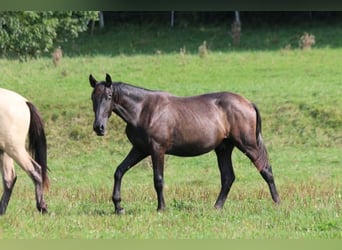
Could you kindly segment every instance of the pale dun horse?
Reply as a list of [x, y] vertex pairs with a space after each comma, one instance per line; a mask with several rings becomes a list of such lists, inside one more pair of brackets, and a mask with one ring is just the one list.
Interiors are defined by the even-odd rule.
[[[0, 167], [3, 183], [3, 194], [0, 203], [0, 215], [5, 214], [17, 177], [14, 168], [14, 161], [26, 172], [33, 181], [35, 186], [35, 190], [36, 206], [39, 212], [43, 213], [47, 212], [47, 205], [45, 202], [43, 193], [44, 189], [49, 187], [49, 180], [47, 174], [47, 146], [43, 123], [41, 118], [35, 106], [23, 97], [16, 93], [5, 89], [0, 88]], [[26, 148], [26, 139], [28, 136], [28, 152]]]

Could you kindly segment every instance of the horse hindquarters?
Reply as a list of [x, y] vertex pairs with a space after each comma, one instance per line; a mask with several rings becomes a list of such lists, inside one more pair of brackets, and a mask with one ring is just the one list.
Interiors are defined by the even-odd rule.
[[11, 197], [12, 191], [14, 187], [17, 178], [15, 172], [12, 158], [9, 157], [6, 153], [2, 152], [0, 152], [0, 170], [2, 175], [3, 185], [3, 193], [2, 197], [0, 201], [0, 215], [5, 214], [9, 201]]
[[254, 115], [247, 116], [240, 120], [237, 120], [236, 125], [239, 126], [232, 138], [235, 142], [236, 146], [251, 160], [262, 176], [267, 183], [269, 187], [272, 198], [275, 203], [279, 203], [280, 199], [277, 191], [270, 163], [269, 162], [267, 150], [262, 138], [261, 129], [261, 117], [258, 109], [255, 104], [251, 104], [254, 110]]

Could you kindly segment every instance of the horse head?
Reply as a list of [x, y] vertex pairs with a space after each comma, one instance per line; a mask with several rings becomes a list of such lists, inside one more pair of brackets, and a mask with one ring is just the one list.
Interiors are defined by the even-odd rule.
[[91, 96], [92, 101], [93, 105], [93, 110], [95, 115], [95, 119], [93, 125], [94, 130], [98, 136], [103, 136], [105, 133], [106, 126], [108, 118], [111, 116], [113, 103], [113, 94], [112, 81], [110, 75], [106, 73], [106, 81], [99, 82], [90, 74], [89, 79], [90, 84], [93, 89]]

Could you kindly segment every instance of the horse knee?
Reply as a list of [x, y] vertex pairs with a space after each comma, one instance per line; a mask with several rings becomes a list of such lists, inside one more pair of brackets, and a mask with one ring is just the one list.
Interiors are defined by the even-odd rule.
[[154, 179], [154, 185], [156, 190], [159, 191], [157, 190], [162, 190], [164, 182], [163, 179], [163, 177], [159, 175], [157, 176], [155, 176]]

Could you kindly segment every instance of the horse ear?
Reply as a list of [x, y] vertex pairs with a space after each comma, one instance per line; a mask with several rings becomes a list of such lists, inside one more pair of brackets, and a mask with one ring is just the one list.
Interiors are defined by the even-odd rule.
[[112, 80], [110, 75], [107, 73], [106, 74], [106, 83], [110, 85], [111, 83], [112, 85]]
[[97, 82], [96, 80], [92, 75], [91, 73], [89, 76], [89, 80], [91, 87], [93, 87], [94, 88]]
[[106, 82], [105, 83], [106, 87], [111, 87], [112, 83], [112, 81], [111, 77], [107, 72], [106, 75], [106, 80], [105, 78]]

